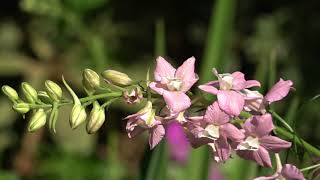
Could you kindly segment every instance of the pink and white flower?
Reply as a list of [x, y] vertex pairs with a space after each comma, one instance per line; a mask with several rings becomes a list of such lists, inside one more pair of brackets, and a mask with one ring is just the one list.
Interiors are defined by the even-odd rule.
[[202, 85], [199, 86], [200, 89], [204, 91], [212, 94], [217, 95], [218, 102], [221, 109], [225, 111], [227, 113], [234, 116], [238, 116], [243, 109], [244, 108], [245, 100], [244, 96], [240, 93], [240, 91], [251, 87], [260, 86], [259, 82], [255, 80], [245, 80], [244, 74], [238, 71], [231, 74], [227, 73], [223, 74], [218, 74], [217, 70], [213, 68], [213, 73], [217, 76], [218, 80], [209, 82], [209, 83]]
[[185, 94], [195, 83], [198, 79], [198, 75], [194, 71], [195, 57], [188, 58], [178, 69], [173, 68], [171, 64], [169, 64], [163, 57], [159, 56], [156, 61], [157, 61], [156, 70], [155, 68], [154, 74], [155, 82], [151, 82], [149, 86], [150, 88], [159, 94], [162, 95], [169, 109], [175, 114], [185, 110], [191, 105], [191, 101], [189, 97]]
[[237, 154], [242, 157], [246, 159], [255, 161], [262, 166], [271, 167], [271, 162], [268, 150], [269, 151], [277, 153], [283, 149], [291, 147], [291, 143], [281, 139], [275, 136], [270, 135], [270, 133], [274, 128], [271, 115], [269, 114], [265, 114], [260, 116], [254, 116], [249, 119], [244, 123], [245, 139], [237, 145]]
[[193, 147], [198, 147], [205, 144], [208, 144], [213, 152], [214, 158], [217, 162], [226, 160], [230, 157], [232, 148], [228, 142], [228, 139], [237, 142], [241, 141], [244, 137], [244, 135], [239, 129], [229, 122], [230, 120], [230, 116], [221, 110], [217, 102], [215, 102], [207, 108], [205, 115], [201, 118], [202, 117], [193, 118], [189, 118], [190, 120], [189, 128], [190, 132], [190, 142]]
[[163, 138], [165, 134], [165, 129], [161, 122], [162, 118], [157, 116], [155, 116], [155, 109], [152, 108], [152, 102], [148, 101], [146, 106], [138, 112], [134, 114], [128, 116], [124, 119], [128, 119], [127, 123], [126, 128], [128, 135], [129, 138], [132, 138], [146, 130], [148, 130], [149, 134], [149, 141], [150, 149], [153, 149]]

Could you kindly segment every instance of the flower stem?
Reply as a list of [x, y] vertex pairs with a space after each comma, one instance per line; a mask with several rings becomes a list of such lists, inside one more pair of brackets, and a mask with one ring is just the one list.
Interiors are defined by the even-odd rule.
[[319, 167], [320, 167], [320, 164], [318, 164], [304, 168], [300, 169], [300, 171], [303, 171], [301, 172], [306, 171]]

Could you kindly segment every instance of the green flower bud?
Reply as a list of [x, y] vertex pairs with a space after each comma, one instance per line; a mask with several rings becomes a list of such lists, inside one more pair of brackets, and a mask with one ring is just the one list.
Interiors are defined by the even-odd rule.
[[90, 69], [85, 69], [83, 72], [83, 78], [82, 82], [86, 90], [90, 91], [91, 92], [97, 89], [100, 85], [100, 78], [98, 74], [94, 71]]
[[27, 101], [28, 102], [32, 104], [33, 104], [38, 100], [38, 96], [37, 92], [29, 83], [25, 82], [24, 81], [21, 85], [22, 91]]
[[51, 104], [52, 102], [52, 100], [49, 96], [47, 92], [43, 91], [39, 91], [38, 93], [38, 97], [41, 101], [42, 102], [47, 104]]
[[18, 103], [13, 105], [13, 109], [17, 112], [23, 114], [27, 113], [30, 109], [29, 104], [22, 102], [20, 103]]
[[100, 106], [98, 102], [94, 102], [93, 107], [93, 108], [90, 113], [89, 118], [89, 120], [87, 124], [86, 129], [88, 133], [88, 134], [92, 134], [97, 132], [103, 124], [105, 120], [105, 115], [104, 108]]
[[5, 86], [2, 86], [2, 90], [5, 95], [13, 102], [17, 102], [19, 99], [18, 92], [17, 94], [16, 90], [11, 87], [7, 85], [3, 85]]
[[103, 78], [109, 83], [113, 83], [114, 84], [126, 86], [132, 84], [132, 79], [126, 74], [118, 71], [112, 70], [107, 70], [102, 73]]
[[76, 128], [86, 120], [87, 115], [84, 107], [81, 106], [81, 104], [75, 104], [72, 109], [70, 116], [70, 125], [72, 129], [75, 129]]
[[44, 126], [46, 122], [46, 118], [47, 116], [44, 110], [45, 109], [40, 109], [36, 112], [35, 112], [31, 118], [30, 122], [29, 123], [28, 130], [29, 132], [33, 132], [39, 129]]
[[50, 80], [46, 80], [45, 83], [46, 92], [47, 92], [50, 98], [54, 101], [59, 101], [62, 97], [62, 90], [59, 86], [59, 85], [54, 82]]

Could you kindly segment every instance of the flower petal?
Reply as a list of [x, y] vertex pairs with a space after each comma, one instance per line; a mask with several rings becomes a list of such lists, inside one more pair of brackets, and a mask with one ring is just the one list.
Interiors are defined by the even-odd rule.
[[159, 56], [156, 60], [157, 61], [156, 68], [154, 72], [154, 77], [156, 81], [161, 81], [163, 77], [164, 78], [174, 78], [174, 76], [176, 69], [172, 67], [172, 65], [167, 62], [163, 57]]
[[216, 95], [217, 94], [219, 90], [216, 88], [219, 86], [219, 82], [217, 81], [214, 81], [198, 86], [198, 88], [208, 93]]
[[182, 92], [164, 91], [163, 93], [163, 97], [170, 110], [174, 113], [178, 113], [183, 111], [190, 107], [191, 105], [191, 101], [189, 97], [185, 94]]
[[237, 151], [237, 154], [241, 157], [245, 159], [256, 161], [259, 165], [267, 167], [272, 167], [271, 163], [271, 159], [270, 159], [268, 151], [265, 148], [261, 147], [256, 151], [247, 150], [243, 150]]
[[232, 74], [231, 76], [233, 77], [232, 84], [232, 89], [237, 90], [241, 90], [245, 88], [246, 86], [246, 81], [244, 77], [244, 74], [238, 71], [233, 73]]
[[218, 156], [220, 159], [220, 161], [224, 161], [223, 162], [227, 160], [227, 158], [228, 160], [231, 154], [231, 147], [228, 142], [226, 138], [222, 136], [215, 142], [216, 146], [216, 152]]
[[244, 123], [244, 128], [246, 132], [246, 133], [255, 135], [256, 136], [260, 138], [261, 137], [268, 135], [274, 128], [271, 115], [267, 113], [268, 114], [260, 115], [262, 116], [257, 115], [248, 120]]
[[293, 83], [291, 80], [284, 81], [283, 79], [280, 79], [269, 91], [265, 96], [265, 100], [269, 103], [270, 103], [281, 100], [282, 99], [288, 94], [291, 87], [292, 87]]
[[233, 141], [240, 141], [245, 138], [245, 137], [244, 133], [232, 124], [230, 123], [226, 123], [228, 124], [225, 124], [221, 126], [220, 127], [221, 134], [225, 136]]
[[164, 125], [157, 125], [155, 126], [149, 130], [150, 135], [149, 136], [149, 141], [150, 149], [153, 149], [163, 138], [165, 134], [165, 130], [163, 126]]
[[289, 180], [305, 180], [305, 179], [302, 173], [296, 166], [289, 164], [285, 164], [282, 169], [281, 174], [283, 177]]
[[162, 92], [166, 90], [166, 86], [160, 83], [155, 82], [151, 82], [149, 85], [150, 88], [154, 91], [161, 95], [164, 93]]
[[247, 82], [246, 80], [245, 87], [245, 88], [258, 87], [262, 86], [261, 85], [259, 81], [255, 80], [248, 80]]
[[221, 110], [217, 102], [215, 101], [212, 105], [208, 106], [207, 110], [206, 110], [204, 118], [206, 122], [212, 123], [216, 125], [221, 125], [226, 123], [229, 122], [230, 118], [230, 116]]
[[260, 144], [268, 150], [273, 152], [277, 153], [284, 149], [291, 147], [291, 142], [286, 141], [274, 136], [265, 136], [259, 139]]
[[192, 87], [195, 82], [199, 79], [197, 74], [194, 71], [195, 67], [195, 59], [196, 58], [192, 57], [188, 59], [177, 69], [177, 70], [175, 73], [175, 78], [182, 80], [182, 87], [181, 91], [186, 92]]
[[230, 115], [238, 116], [242, 110], [244, 106], [244, 100], [243, 96], [238, 93], [234, 91], [228, 91], [220, 90], [217, 95], [217, 97], [219, 104], [220, 108]]

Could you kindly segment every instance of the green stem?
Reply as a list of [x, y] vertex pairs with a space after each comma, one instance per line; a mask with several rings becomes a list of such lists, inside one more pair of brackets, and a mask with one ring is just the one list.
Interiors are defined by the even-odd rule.
[[273, 110], [269, 110], [269, 111], [272, 115], [273, 116], [278, 120], [292, 133], [294, 132], [294, 131], [291, 126], [287, 123], [286, 122], [285, 120], [274, 111]]
[[275, 131], [281, 136], [285, 137], [286, 138], [300, 146], [304, 148], [311, 153], [317, 156], [318, 157], [320, 157], [320, 150], [310, 144], [302, 139], [298, 137], [297, 136], [297, 135], [291, 133], [280, 127], [276, 127]]
[[301, 171], [304, 172], [302, 171], [307, 171], [315, 168], [320, 167], [320, 164], [315, 164], [317, 165], [310, 166], [299, 170]]

